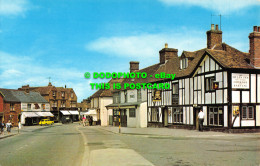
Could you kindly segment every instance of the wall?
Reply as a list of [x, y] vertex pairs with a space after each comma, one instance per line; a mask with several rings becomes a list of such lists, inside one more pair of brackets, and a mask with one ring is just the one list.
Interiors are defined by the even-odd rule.
[[14, 126], [18, 126], [18, 121], [19, 121], [18, 117], [21, 113], [21, 103], [14, 103], [14, 111], [10, 111], [10, 103], [4, 103], [4, 123], [7, 123], [10, 119], [11, 121]]
[[106, 110], [108, 109], [104, 106], [106, 106], [113, 103], [113, 98], [111, 97], [100, 97], [100, 112], [101, 126], [108, 126], [109, 124], [109, 115], [112, 115], [112, 109]]

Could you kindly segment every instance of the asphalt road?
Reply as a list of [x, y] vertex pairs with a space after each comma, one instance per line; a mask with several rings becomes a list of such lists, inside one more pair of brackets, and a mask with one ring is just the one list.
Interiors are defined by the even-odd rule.
[[39, 126], [39, 128], [35, 130], [25, 130], [19, 135], [14, 136], [6, 138], [0, 140], [0, 165], [3, 166], [54, 166], [67, 166], [80, 165], [82, 157], [84, 150], [83, 139], [79, 132], [76, 130], [75, 125], [56, 125], [43, 128]]
[[138, 165], [175, 166], [187, 166], [192, 165], [196, 166], [211, 165], [219, 165], [223, 166], [228, 165], [260, 165], [260, 139], [259, 135], [254, 136], [232, 137], [227, 136], [223, 137], [204, 137], [200, 138], [184, 137], [173, 137], [149, 135], [137, 135], [115, 134], [98, 127], [83, 127], [76, 124], [68, 125], [57, 125], [44, 128], [39, 127], [39, 129], [23, 131], [22, 134], [0, 140], [0, 166], [26, 166], [35, 165], [39, 166], [43, 165], [60, 166], [95, 166]]

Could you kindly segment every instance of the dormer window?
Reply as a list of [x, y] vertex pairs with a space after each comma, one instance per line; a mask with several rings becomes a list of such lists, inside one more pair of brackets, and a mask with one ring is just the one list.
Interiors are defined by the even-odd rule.
[[181, 58], [180, 65], [180, 69], [186, 69], [188, 66], [188, 58], [183, 58], [182, 60]]

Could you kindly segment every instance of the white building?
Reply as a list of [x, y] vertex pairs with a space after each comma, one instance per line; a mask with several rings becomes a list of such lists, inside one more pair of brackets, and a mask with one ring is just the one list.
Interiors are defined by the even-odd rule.
[[160, 51], [161, 67], [156, 73], [164, 72], [177, 74], [174, 80], [158, 79], [152, 80], [171, 84], [171, 90], [160, 90], [161, 96], [161, 101], [153, 99], [156, 90], [148, 90], [148, 126], [161, 126], [191, 128], [196, 128], [198, 123], [197, 114], [201, 108], [205, 114], [204, 125], [208, 130], [227, 130], [235, 132], [243, 132], [249, 130], [260, 130], [260, 52], [259, 48], [260, 44], [260, 36], [259, 27], [254, 27], [254, 32], [250, 33], [249, 37], [250, 41], [250, 49], [249, 53], [242, 52], [222, 42], [222, 31], [212, 25], [211, 29], [207, 33], [207, 48], [192, 52], [183, 51], [179, 58], [177, 54], [177, 50], [165, 48]]

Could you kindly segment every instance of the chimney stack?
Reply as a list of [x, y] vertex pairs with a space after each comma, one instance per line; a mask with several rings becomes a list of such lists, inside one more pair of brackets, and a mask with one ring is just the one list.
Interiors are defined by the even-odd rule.
[[260, 26], [254, 26], [253, 28], [253, 32], [249, 34], [250, 50], [249, 49], [250, 57], [250, 63], [256, 68], [260, 68]]
[[215, 45], [220, 44], [222, 44], [222, 32], [223, 31], [219, 30], [219, 28], [217, 24], [214, 28], [214, 24], [211, 24], [211, 30], [210, 30], [206, 32], [207, 36], [207, 47], [208, 49], [212, 49]]
[[138, 70], [139, 70], [139, 62], [137, 61], [130, 61], [130, 73], [135, 71]]
[[160, 63], [163, 64], [168, 60], [174, 58], [174, 57], [178, 57], [178, 49], [170, 48], [168, 48], [168, 44], [166, 42], [165, 44], [165, 48], [163, 48], [163, 49], [159, 51], [160, 57]]

